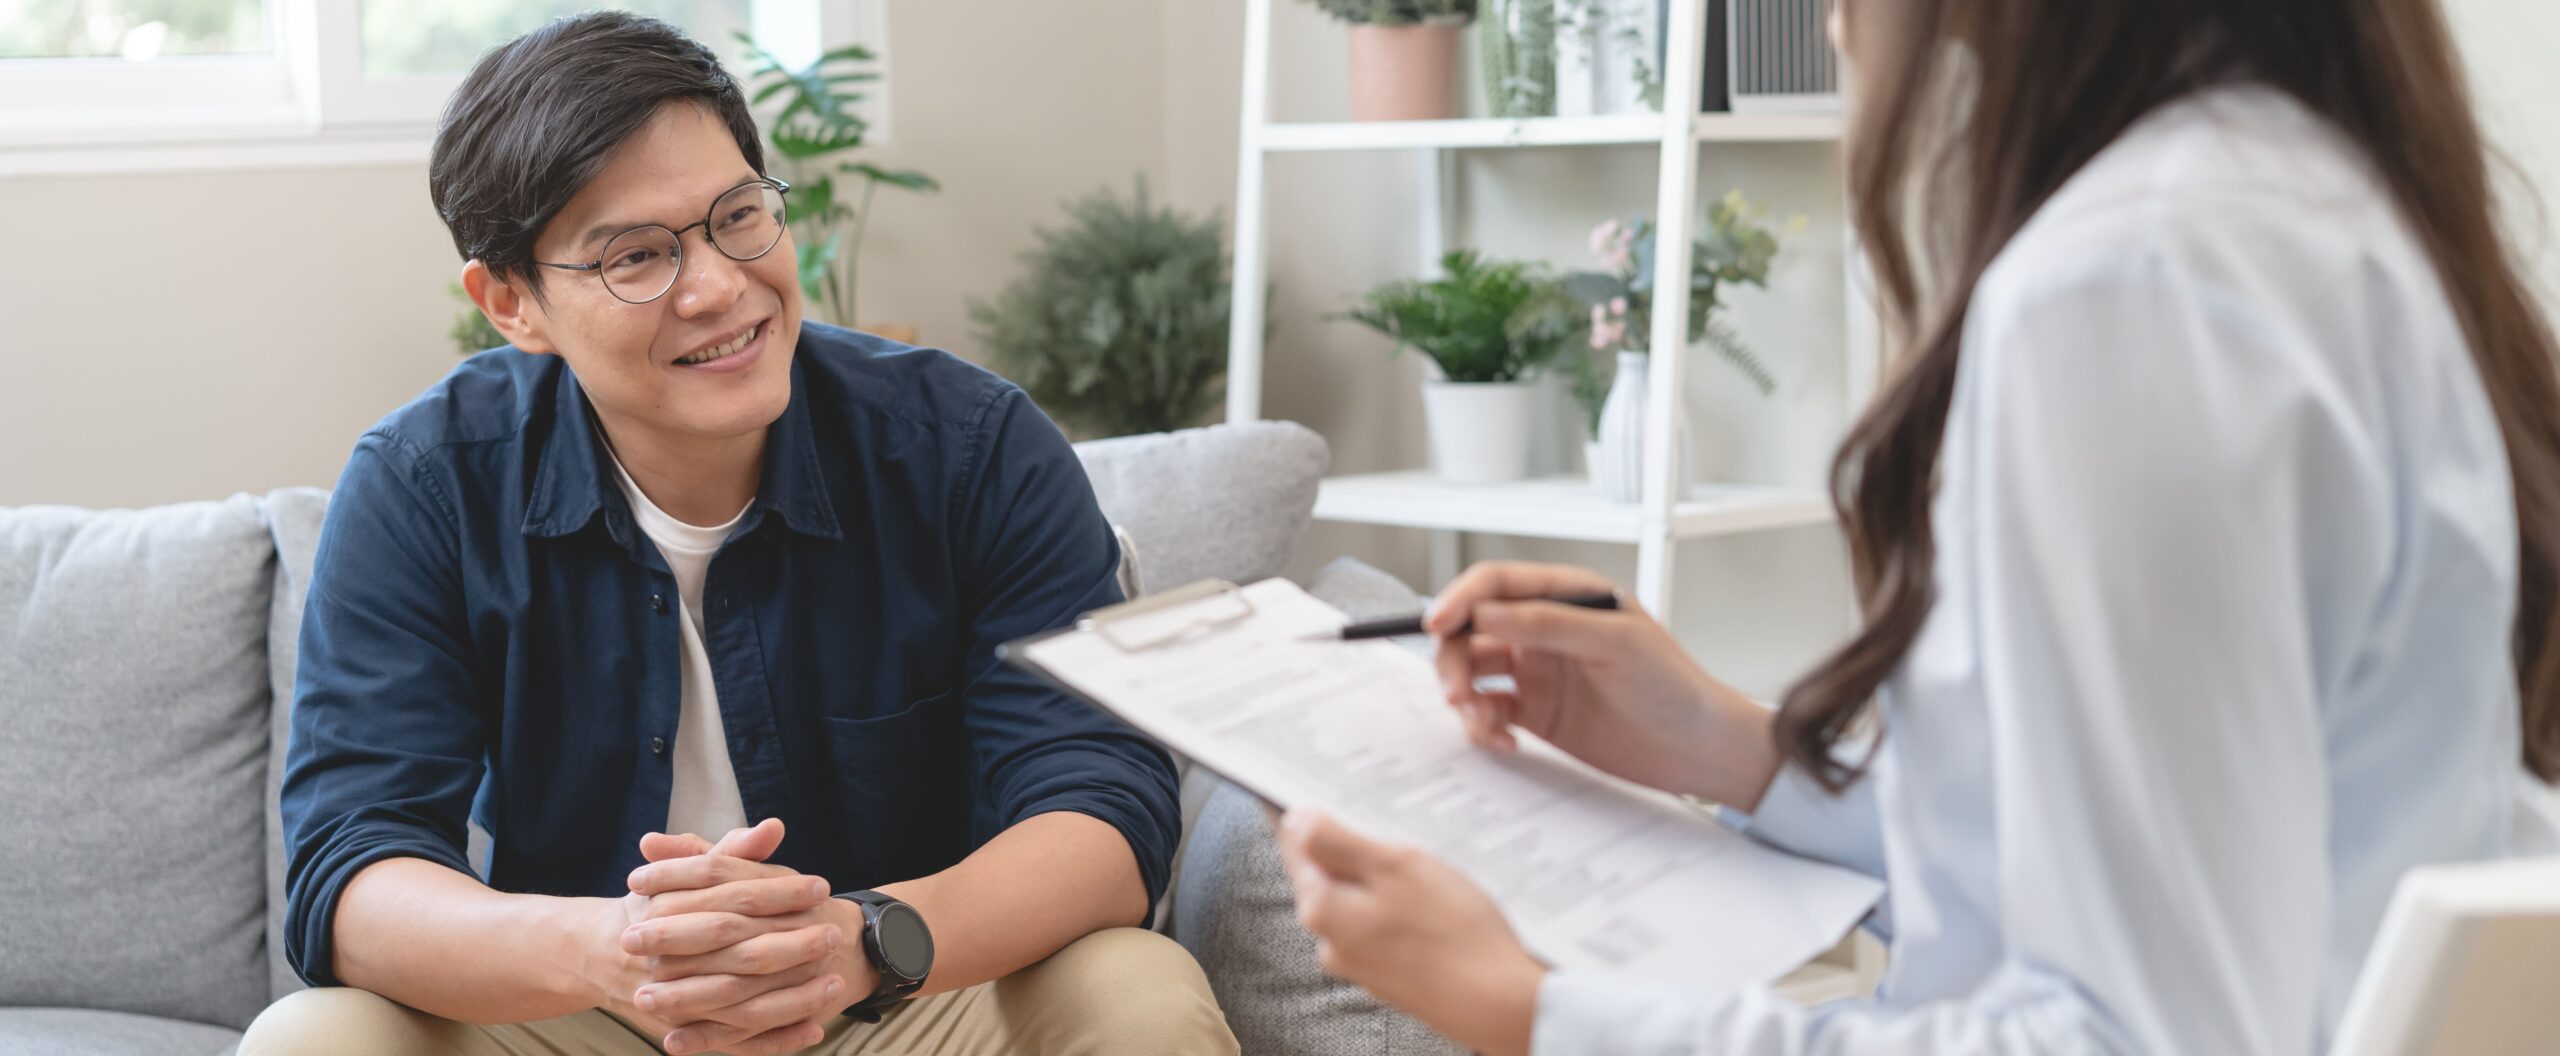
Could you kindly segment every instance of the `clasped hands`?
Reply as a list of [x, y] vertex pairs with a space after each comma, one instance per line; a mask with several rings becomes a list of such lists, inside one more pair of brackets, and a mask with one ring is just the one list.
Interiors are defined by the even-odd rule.
[[834, 898], [826, 881], [767, 861], [783, 839], [783, 823], [771, 818], [751, 828], [731, 831], [715, 845], [695, 835], [649, 834], [640, 841], [645, 864], [630, 875], [630, 895], [609, 902], [589, 934], [585, 975], [599, 1005], [658, 1036], [665, 1051], [678, 1055], [715, 1051], [754, 1056], [794, 1052], [819, 1042], [826, 1022], [873, 991], [877, 976], [860, 947], [860, 908]]

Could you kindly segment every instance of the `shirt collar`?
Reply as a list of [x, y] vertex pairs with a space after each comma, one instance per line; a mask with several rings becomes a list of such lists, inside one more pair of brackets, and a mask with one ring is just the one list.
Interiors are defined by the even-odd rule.
[[[620, 516], [607, 517], [608, 531], [628, 544], [629, 513], [611, 481], [613, 472], [593, 425], [591, 406], [573, 373], [564, 369], [521, 532], [527, 536], [558, 537], [578, 533], [608, 509]], [[784, 412], [768, 429], [758, 492], [738, 530], [753, 531], [767, 512], [777, 514], [786, 527], [813, 538], [839, 542], [843, 535], [823, 476], [801, 363], [793, 357], [791, 396]]]

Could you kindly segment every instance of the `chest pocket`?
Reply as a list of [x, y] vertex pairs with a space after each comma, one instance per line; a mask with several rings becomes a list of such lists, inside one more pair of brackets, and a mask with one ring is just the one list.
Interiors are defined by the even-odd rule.
[[974, 845], [971, 821], [974, 812], [975, 772], [959, 693], [952, 691], [919, 700], [889, 714], [862, 718], [827, 717], [824, 721], [830, 760], [846, 816], [843, 820], [863, 886], [875, 886], [934, 873], [957, 863]]

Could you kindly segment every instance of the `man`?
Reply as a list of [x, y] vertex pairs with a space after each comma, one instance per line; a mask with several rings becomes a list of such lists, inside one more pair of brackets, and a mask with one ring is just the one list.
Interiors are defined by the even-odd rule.
[[[1166, 880], [1178, 822], [1170, 761], [1156, 745], [996, 662], [994, 648], [1118, 600], [1114, 539], [1066, 442], [1016, 388], [950, 357], [804, 321], [784, 186], [768, 178], [747, 101], [710, 52], [664, 24], [610, 11], [553, 23], [485, 57], [453, 97], [432, 152], [429, 189], [465, 260], [463, 286], [513, 346], [479, 355], [360, 439], [331, 503], [312, 576], [282, 804], [290, 842], [288, 956], [313, 988], [269, 1008], [243, 1041], [243, 1054], [786, 1052], [1234, 1052], [1197, 964], [1142, 924]], [[492, 834], [485, 884], [465, 861], [466, 816]]]

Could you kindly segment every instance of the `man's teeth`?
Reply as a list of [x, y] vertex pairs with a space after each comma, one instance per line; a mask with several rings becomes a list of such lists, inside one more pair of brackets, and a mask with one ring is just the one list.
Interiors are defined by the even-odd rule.
[[677, 362], [687, 365], [699, 364], [722, 358], [740, 350], [755, 337], [761, 328], [761, 324], [730, 342], [684, 357]]

